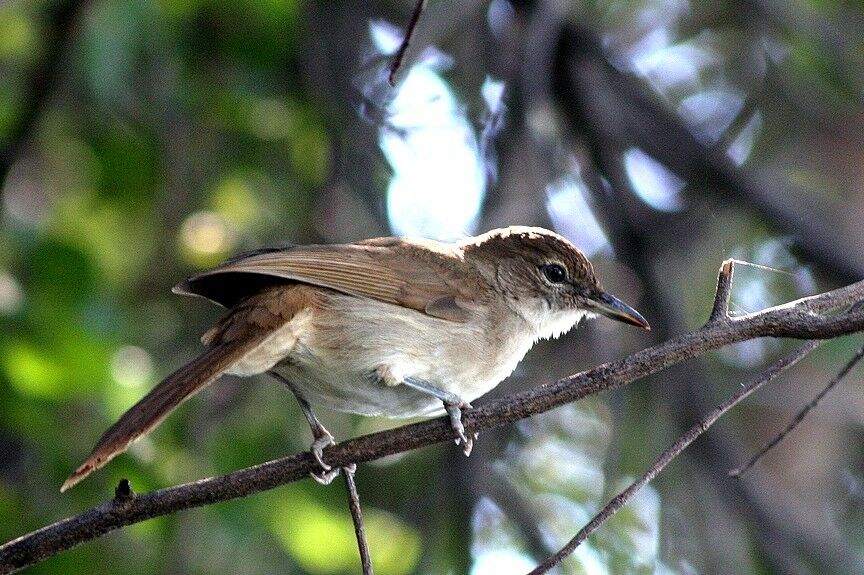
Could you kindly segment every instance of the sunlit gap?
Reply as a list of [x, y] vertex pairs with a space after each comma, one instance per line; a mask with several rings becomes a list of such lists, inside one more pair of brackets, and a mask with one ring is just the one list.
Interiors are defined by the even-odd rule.
[[681, 193], [687, 183], [671, 172], [662, 164], [638, 148], [631, 148], [625, 152], [624, 159], [625, 167], [630, 185], [635, 194], [646, 204], [659, 211], [672, 212], [682, 210], [685, 206]]
[[567, 174], [550, 183], [546, 187], [546, 193], [547, 197], [546, 208], [555, 230], [579, 247], [589, 257], [599, 254], [612, 255], [612, 246], [586, 200], [587, 188], [577, 173]]
[[750, 118], [745, 126], [739, 132], [727, 149], [727, 154], [734, 163], [739, 166], [745, 163], [752, 151], [757, 137], [763, 126], [763, 119], [761, 111], [756, 111]]
[[20, 284], [14, 276], [0, 268], [0, 316], [5, 315], [10, 316], [16, 313], [21, 309], [24, 299], [24, 293]]
[[515, 23], [515, 9], [510, 1], [506, 0], [492, 0], [489, 4], [487, 12], [487, 24], [496, 38], [502, 38]]
[[[706, 31], [681, 43], [672, 44], [672, 31], [678, 25], [677, 21], [686, 11], [679, 10], [661, 18], [664, 22], [646, 32], [643, 38], [625, 49], [618, 65], [644, 78], [661, 96], [665, 98], [690, 127], [696, 137], [705, 145], [714, 145], [723, 137], [744, 106], [747, 95], [728, 83], [715, 71], [728, 66], [725, 56], [717, 51], [717, 34]], [[737, 164], [742, 164], [749, 156], [754, 141], [762, 126], [761, 115], [757, 112], [749, 120], [728, 149], [728, 155]], [[683, 5], [675, 2], [677, 9]]]
[[[386, 82], [384, 70], [371, 81], [378, 86], [363, 86], [364, 96], [372, 100], [372, 104], [381, 106], [383, 119], [379, 126], [379, 144], [393, 171], [387, 192], [386, 208], [389, 224], [394, 234], [448, 240], [476, 234], [479, 215], [487, 184], [495, 171], [486, 169], [484, 153], [476, 132], [467, 118], [464, 106], [456, 98], [450, 86], [440, 75], [450, 64], [450, 59], [435, 50], [427, 50], [410, 69], [400, 72], [403, 78], [395, 89], [376, 102], [372, 95], [381, 93], [380, 82]], [[392, 55], [398, 47], [402, 31], [384, 22], [374, 21], [370, 23], [370, 34], [374, 47], [380, 55]], [[503, 88], [500, 83], [486, 81], [483, 93], [490, 117], [500, 117]]]
[[683, 99], [678, 106], [678, 114], [685, 119], [696, 137], [705, 145], [713, 145], [721, 138], [740, 112], [744, 104], [745, 94], [728, 87], [719, 89], [707, 89]]
[[484, 496], [479, 499], [472, 514], [472, 543], [471, 552], [473, 559], [470, 575], [523, 575], [534, 567], [535, 561], [522, 551], [524, 544], [519, 535], [519, 530], [493, 500]]
[[132, 388], [141, 387], [149, 383], [152, 378], [154, 371], [152, 358], [148, 352], [142, 348], [130, 345], [126, 345], [117, 349], [111, 357], [110, 370], [113, 379], [123, 386]]

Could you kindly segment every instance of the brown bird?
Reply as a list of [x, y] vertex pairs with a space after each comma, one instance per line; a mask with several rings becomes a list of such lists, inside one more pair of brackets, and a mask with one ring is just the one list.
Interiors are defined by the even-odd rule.
[[[460, 412], [507, 377], [536, 341], [562, 335], [584, 318], [599, 314], [647, 329], [648, 323], [638, 312], [602, 290], [587, 257], [566, 239], [545, 229], [514, 226], [496, 230], [452, 244], [428, 240], [386, 237], [339, 245], [314, 245], [268, 248], [237, 256], [212, 270], [191, 277], [174, 288], [175, 293], [200, 296], [228, 308], [228, 313], [201, 338], [206, 349], [188, 364], [169, 375], [105, 432], [88, 458], [62, 485], [63, 492], [128, 448], [133, 441], [156, 426], [181, 403], [226, 373], [241, 376], [269, 373], [287, 385], [299, 400], [315, 438], [311, 451], [325, 472], [331, 469], [322, 458], [322, 449], [335, 441], [311, 411], [310, 403], [345, 412], [396, 418], [448, 414], [467, 455], [474, 439], [464, 432]], [[332, 472], [318, 479], [332, 479]]]

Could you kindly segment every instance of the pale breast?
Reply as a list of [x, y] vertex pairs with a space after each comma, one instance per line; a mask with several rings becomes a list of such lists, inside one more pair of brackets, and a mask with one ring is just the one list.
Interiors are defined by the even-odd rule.
[[412, 376], [470, 401], [487, 392], [509, 375], [530, 347], [535, 337], [523, 320], [508, 314], [497, 317], [475, 314], [468, 322], [460, 323], [434, 318], [416, 311], [376, 301], [329, 292], [321, 307], [307, 321], [307, 329], [298, 330], [292, 350], [276, 369], [295, 384], [308, 401], [337, 410], [363, 414], [402, 417], [436, 414], [442, 411], [441, 400], [404, 385], [387, 385], [378, 375], [383, 365], [397, 381]]

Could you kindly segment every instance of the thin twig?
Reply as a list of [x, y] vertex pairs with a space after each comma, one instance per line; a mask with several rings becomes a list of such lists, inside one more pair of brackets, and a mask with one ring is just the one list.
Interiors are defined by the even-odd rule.
[[415, 6], [410, 20], [401, 43], [397, 51], [391, 64], [388, 79], [390, 85], [395, 87], [395, 79], [398, 71], [402, 63], [414, 33], [420, 17], [427, 4], [427, 0], [418, 0]]
[[[729, 344], [766, 336], [805, 339], [828, 339], [864, 330], [864, 310], [850, 311], [834, 315], [818, 315], [864, 300], [864, 280], [832, 291], [703, 327], [626, 357], [562, 379], [486, 403], [463, 413], [463, 423], [468, 433], [490, 430], [601, 392], [619, 388], [635, 380]], [[0, 575], [12, 572], [125, 526], [158, 516], [245, 496], [305, 478], [319, 467], [307, 451], [281, 459], [261, 464], [224, 475], [138, 495], [122, 508], [109, 502], [33, 532], [0, 546]], [[360, 437], [326, 448], [323, 455], [334, 468], [364, 462], [454, 439], [455, 433], [447, 418], [438, 418]]]
[[857, 352], [828, 384], [825, 388], [820, 391], [809, 403], [802, 408], [783, 430], [776, 435], [772, 440], [765, 445], [745, 463], [729, 472], [729, 476], [739, 478], [749, 471], [767, 453], [785, 439], [787, 435], [795, 429], [805, 418], [824, 398], [864, 357], [864, 346]]
[[794, 352], [786, 356], [765, 370], [753, 381], [739, 390], [695, 424], [655, 460], [646, 472], [626, 489], [617, 495], [586, 525], [562, 548], [529, 573], [529, 575], [541, 575], [546, 573], [568, 556], [601, 525], [618, 511], [639, 491], [656, 476], [697, 438], [706, 431], [724, 414], [738, 403], [796, 363], [820, 345], [823, 341], [810, 341]]
[[362, 515], [359, 498], [359, 494], [355, 483], [354, 472], [351, 467], [343, 467], [342, 472], [348, 494], [349, 507], [353, 521], [361, 562], [363, 575], [373, 575], [373, 567], [365, 533], [365, 528]]
[[708, 324], [713, 324], [729, 317], [728, 313], [734, 269], [735, 260], [728, 259], [723, 262], [719, 271], [714, 303], [711, 313], [709, 317]]

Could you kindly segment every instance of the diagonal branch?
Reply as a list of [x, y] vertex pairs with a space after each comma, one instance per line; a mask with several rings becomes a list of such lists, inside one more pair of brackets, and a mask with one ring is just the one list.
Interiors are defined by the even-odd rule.
[[394, 88], [396, 84], [396, 76], [400, 68], [413, 36], [421, 15], [427, 4], [427, 0], [417, 0], [416, 4], [402, 40], [391, 64], [388, 77], [388, 82]]
[[350, 466], [342, 468], [342, 472], [348, 494], [349, 508], [354, 526], [358, 547], [363, 575], [373, 575], [373, 567], [365, 533], [365, 525], [363, 520], [358, 491], [355, 480], [355, 470]]
[[783, 358], [765, 370], [753, 381], [739, 390], [692, 426], [671, 446], [658, 457], [641, 477], [607, 503], [566, 545], [535, 568], [527, 575], [542, 575], [548, 572], [576, 550], [588, 537], [632, 499], [639, 491], [659, 474], [663, 469], [730, 409], [802, 359], [823, 342], [817, 340], [805, 343], [802, 347]]
[[806, 417], [812, 410], [816, 408], [828, 393], [841, 382], [864, 357], [864, 346], [857, 351], [857, 352], [828, 384], [807, 404], [803, 407], [781, 432], [776, 435], [745, 463], [729, 472], [730, 477], [740, 478], [746, 473], [766, 454], [786, 438]]
[[[701, 328], [623, 358], [533, 389], [494, 400], [463, 414], [463, 422], [469, 434], [502, 426], [606, 390], [618, 388], [640, 378], [726, 345], [760, 337], [785, 337], [801, 339], [828, 339], [864, 330], [864, 311], [856, 309], [833, 315], [822, 314], [864, 300], [864, 280], [832, 291], [747, 315], [709, 323]], [[305, 452], [215, 477], [127, 498], [120, 504], [110, 501], [0, 546], [0, 574], [10, 573], [119, 528], [154, 517], [245, 496], [305, 478], [318, 468], [310, 454]], [[439, 418], [360, 437], [326, 448], [326, 460], [335, 467], [364, 462], [454, 439], [455, 433], [446, 418]]]

